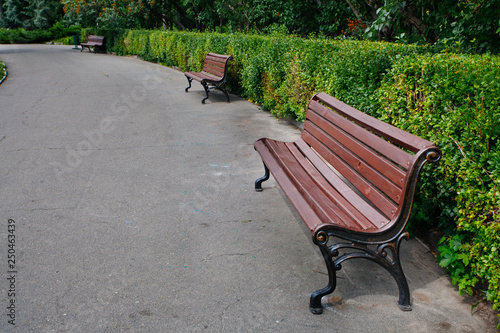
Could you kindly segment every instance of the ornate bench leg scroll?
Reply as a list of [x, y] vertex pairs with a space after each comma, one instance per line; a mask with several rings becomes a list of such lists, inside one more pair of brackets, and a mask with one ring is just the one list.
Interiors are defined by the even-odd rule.
[[310, 311], [314, 314], [323, 314], [323, 308], [321, 302], [322, 297], [331, 293], [335, 290], [336, 286], [336, 270], [340, 269], [340, 265], [337, 269], [333, 261], [333, 257], [337, 255], [336, 251], [333, 255], [327, 244], [328, 242], [328, 235], [323, 232], [319, 232], [315, 237], [314, 241], [316, 245], [320, 248], [322, 254], [328, 271], [329, 281], [328, 285], [325, 288], [318, 290], [311, 295], [310, 300]]
[[185, 92], [189, 92], [188, 91], [191, 87], [192, 78], [190, 78], [186, 76], [187, 80], [188, 80], [189, 86], [185, 88]]
[[270, 173], [268, 167], [267, 167], [264, 162], [265, 174], [264, 176], [260, 178], [255, 181], [255, 191], [257, 191], [259, 192], [263, 190], [261, 186], [262, 182], [263, 182], [269, 179]]
[[350, 259], [361, 258], [369, 259], [383, 267], [392, 275], [398, 285], [399, 293], [399, 297], [398, 304], [401, 310], [406, 311], [411, 311], [410, 294], [408, 284], [400, 263], [399, 256], [399, 249], [402, 239], [408, 238], [408, 233], [404, 231], [396, 240], [392, 242], [379, 245], [375, 250], [369, 249], [366, 245], [354, 243], [340, 243], [333, 245], [330, 249], [334, 256], [342, 249], [354, 250], [356, 252], [350, 252], [342, 255], [335, 260], [335, 267], [339, 267], [342, 262]]

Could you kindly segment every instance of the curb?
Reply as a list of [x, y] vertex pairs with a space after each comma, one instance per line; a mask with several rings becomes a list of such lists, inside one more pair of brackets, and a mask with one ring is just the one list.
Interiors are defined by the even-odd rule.
[[[7, 68], [5, 64], [5, 63], [2, 62], [2, 63], [4, 66], [4, 71], [3, 76], [0, 80], [0, 84], [2, 84], [7, 77]], [[1, 76], [1, 72], [0, 74]]]

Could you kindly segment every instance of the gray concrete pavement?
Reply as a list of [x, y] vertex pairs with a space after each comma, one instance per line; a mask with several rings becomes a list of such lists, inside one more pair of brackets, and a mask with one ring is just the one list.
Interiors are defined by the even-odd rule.
[[[214, 92], [205, 106], [200, 103], [203, 87], [195, 82], [189, 93], [184, 92], [187, 81], [181, 72], [134, 58], [75, 51], [69, 46], [29, 45], [0, 45], [0, 58], [8, 65], [9, 77], [0, 87], [0, 309], [0, 332], [494, 332], [494, 325], [479, 313], [471, 314], [470, 301], [458, 295], [427, 249], [416, 238], [402, 244], [402, 260], [413, 297], [413, 312], [403, 312], [397, 307], [397, 285], [388, 273], [369, 261], [349, 261], [340, 272], [337, 290], [325, 302], [331, 304], [320, 317], [309, 314], [309, 294], [327, 284], [323, 260], [271, 178], [261, 194], [253, 190], [253, 181], [264, 172], [252, 142], [263, 136], [292, 141], [300, 135], [297, 129], [232, 94], [232, 103], [225, 103], [223, 93]], [[15, 326], [9, 324], [11, 300], [15, 301]], [[14, 266], [9, 267], [9, 248], [16, 253]], [[16, 243], [7, 243], [12, 233]]]

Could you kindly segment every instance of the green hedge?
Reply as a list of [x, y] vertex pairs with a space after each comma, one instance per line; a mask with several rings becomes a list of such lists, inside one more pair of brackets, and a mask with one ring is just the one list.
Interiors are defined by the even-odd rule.
[[24, 29], [13, 29], [15, 30], [0, 29], [0, 44], [14, 44], [33, 43], [37, 43], [44, 42], [50, 40], [52, 35], [49, 31], [39, 30], [32, 31], [28, 31]]
[[206, 52], [233, 54], [230, 70], [229, 85], [232, 91], [260, 104], [279, 117], [291, 116], [302, 121], [307, 102], [314, 93], [324, 91], [357, 108], [436, 143], [444, 152], [442, 162], [424, 169], [409, 226], [413, 232], [428, 232], [432, 227], [444, 230], [448, 236], [442, 239], [440, 264], [446, 268], [461, 291], [473, 292], [473, 287], [485, 290], [485, 297], [493, 303], [495, 308], [500, 307], [500, 263], [498, 253], [500, 246], [500, 148], [498, 144], [500, 129], [500, 59], [493, 56], [472, 56], [449, 54], [433, 54], [429, 48], [408, 45], [324, 39], [308, 39], [279, 35], [264, 36], [256, 35], [131, 30], [120, 33], [107, 47], [120, 54], [135, 54], [145, 59], [186, 70], [200, 70]]
[[[492, 56], [439, 55], [405, 57], [396, 62], [377, 93], [379, 100], [379, 117], [399, 127], [435, 142], [443, 151], [443, 159], [437, 166], [424, 172], [420, 195], [415, 204], [422, 208], [417, 215], [423, 225], [428, 225], [429, 218], [439, 217], [442, 229], [453, 225], [452, 235], [442, 240], [440, 264], [448, 269], [454, 284], [458, 284], [460, 290], [472, 293], [475, 286], [484, 288], [488, 300], [493, 302], [496, 309], [500, 307], [500, 141], [500, 58]], [[437, 198], [432, 203], [422, 198]]]
[[63, 37], [78, 34], [80, 33], [80, 27], [65, 27], [60, 23], [56, 23], [55, 25], [47, 30], [26, 30], [21, 28], [19, 29], [0, 29], [0, 44], [14, 44], [37, 43], [47, 42], [53, 40], [59, 39]]
[[424, 47], [397, 44], [320, 39], [305, 39], [280, 35], [271, 36], [185, 32], [130, 30], [123, 33], [119, 41], [108, 45], [109, 49], [120, 54], [135, 54], [146, 60], [177, 67], [181, 70], [200, 70], [206, 53], [213, 52], [233, 55], [234, 59], [231, 63], [229, 85], [231, 90], [261, 105], [279, 117], [292, 116], [300, 120], [304, 118], [304, 108], [311, 96], [316, 92], [325, 91], [366, 112], [373, 112], [373, 95], [380, 85], [381, 80], [396, 59], [401, 56], [426, 52]]

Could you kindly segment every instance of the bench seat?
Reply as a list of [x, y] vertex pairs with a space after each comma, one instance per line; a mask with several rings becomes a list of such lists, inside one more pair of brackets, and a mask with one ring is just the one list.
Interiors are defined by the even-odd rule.
[[232, 55], [224, 55], [212, 53], [208, 53], [205, 58], [204, 62], [204, 66], [201, 72], [196, 72], [188, 71], [184, 73], [188, 81], [189, 85], [185, 90], [187, 93], [191, 86], [192, 79], [193, 80], [200, 82], [204, 88], [207, 96], [201, 100], [204, 105], [207, 98], [209, 98], [209, 92], [214, 88], [222, 91], [225, 95], [229, 103], [229, 96], [225, 88], [227, 77], [228, 62], [232, 59]]
[[[255, 191], [262, 191], [262, 183], [272, 175], [301, 218], [304, 224], [322, 253], [328, 270], [329, 286], [311, 294], [310, 310], [316, 314], [322, 313], [321, 297], [335, 291], [336, 281], [336, 271], [340, 269], [343, 261], [355, 258], [365, 258], [376, 262], [388, 270], [397, 282], [400, 296], [398, 303], [402, 310], [411, 310], [409, 287], [399, 261], [399, 248], [401, 241], [409, 236], [405, 229], [411, 209], [419, 173], [425, 162], [438, 162], [442, 152], [432, 143], [365, 114], [324, 93], [319, 93], [310, 100], [301, 137], [294, 142], [284, 142], [263, 138], [256, 141], [254, 147], [261, 157], [264, 164], [265, 175], [255, 182]], [[347, 252], [339, 256], [340, 249]]]
[[88, 36], [88, 40], [86, 43], [82, 43], [80, 44], [82, 47], [81, 52], [83, 52], [85, 46], [86, 47], [88, 48], [89, 52], [91, 51], [91, 46], [94, 50], [94, 54], [95, 53], [99, 50], [104, 50], [104, 36], [100, 36], [90, 35]]

